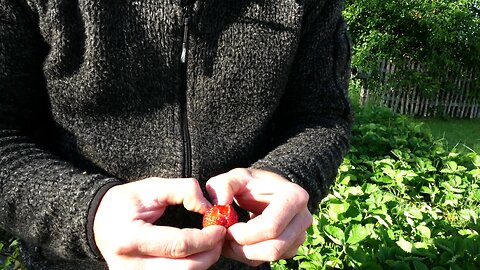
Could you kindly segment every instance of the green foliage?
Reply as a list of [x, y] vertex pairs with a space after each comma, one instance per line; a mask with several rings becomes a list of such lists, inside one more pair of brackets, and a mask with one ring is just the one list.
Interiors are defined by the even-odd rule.
[[435, 139], [418, 124], [405, 117], [397, 115], [386, 109], [375, 108], [357, 109], [357, 120], [354, 130], [351, 150], [340, 167], [338, 178], [329, 195], [321, 202], [319, 211], [315, 214], [313, 226], [309, 229], [307, 240], [299, 250], [295, 258], [287, 261], [283, 260], [273, 264], [274, 269], [405, 269], [477, 269], [480, 264], [480, 155], [473, 152], [460, 154], [454, 149], [448, 152], [439, 140]]
[[19, 252], [18, 240], [14, 239], [11, 235], [0, 229], [0, 269], [11, 270], [24, 269], [18, 260]]
[[469, 151], [473, 150], [480, 154], [480, 118], [474, 119], [430, 118], [414, 118], [413, 120], [417, 122], [422, 122], [433, 135], [439, 138], [444, 138], [447, 148], [452, 148], [465, 149], [465, 151]]
[[[391, 84], [409, 85], [413, 82], [428, 94], [440, 89], [440, 85], [444, 88], [453, 87], [453, 85], [446, 85], [445, 78], [447, 69], [458, 73], [461, 67], [473, 68], [478, 70], [480, 61], [480, 16], [478, 0], [442, 0], [438, 1], [420, 0], [406, 0], [402, 1], [386, 0], [346, 0], [344, 15], [349, 25], [354, 47], [353, 65], [362, 67], [373, 73], [373, 79], [376, 78], [378, 60], [392, 60], [398, 67], [410, 62], [421, 63], [424, 70], [420, 71], [407, 69], [401, 70], [389, 78]], [[379, 80], [371, 80], [372, 85]]]

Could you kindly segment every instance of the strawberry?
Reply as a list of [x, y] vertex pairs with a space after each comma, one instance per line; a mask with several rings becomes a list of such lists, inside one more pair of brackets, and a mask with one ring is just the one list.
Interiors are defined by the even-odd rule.
[[213, 207], [209, 208], [206, 212], [203, 217], [203, 228], [211, 225], [221, 225], [227, 228], [234, 224], [238, 222], [238, 216], [234, 208], [230, 205], [214, 205]]

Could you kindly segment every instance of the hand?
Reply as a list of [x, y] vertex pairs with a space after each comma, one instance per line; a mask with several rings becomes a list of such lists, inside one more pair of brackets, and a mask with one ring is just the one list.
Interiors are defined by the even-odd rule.
[[111, 270], [126, 269], [206, 269], [216, 262], [220, 257], [226, 231], [222, 226], [211, 226], [204, 229], [180, 229], [171, 227], [151, 225], [161, 217], [168, 205], [183, 204], [187, 210], [203, 214], [210, 205], [203, 195], [198, 183], [195, 179], [171, 179], [149, 178], [142, 180], [113, 187], [102, 198], [94, 219], [94, 235], [96, 243]]
[[301, 244], [305, 241], [307, 228], [312, 224], [312, 216], [307, 207], [309, 197], [307, 192], [299, 186], [272, 172], [254, 169], [235, 169], [217, 176], [207, 182], [207, 190], [214, 204], [230, 204], [234, 199], [240, 207], [250, 212], [251, 220], [245, 223], [238, 223], [229, 227], [223, 248], [222, 255], [226, 257], [240, 261], [253, 266], [269, 261], [274, 261], [293, 257]]

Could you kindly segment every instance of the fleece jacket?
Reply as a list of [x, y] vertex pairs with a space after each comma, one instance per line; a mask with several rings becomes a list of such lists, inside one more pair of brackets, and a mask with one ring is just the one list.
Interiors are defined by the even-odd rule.
[[[105, 269], [105, 264], [94, 242], [93, 219], [101, 198], [112, 186], [149, 177], [195, 177], [202, 187], [209, 178], [234, 168], [247, 167], [266, 169], [280, 174], [310, 192], [309, 207], [312, 212], [327, 193], [349, 144], [352, 116], [347, 93], [351, 50], [346, 26], [341, 15], [342, 3], [338, 0], [201, 0], [194, 1], [162, 0], [0, 0], [0, 227], [21, 239], [22, 261], [31, 269]], [[170, 207], [157, 224], [181, 227], [197, 227], [201, 225], [200, 216], [188, 212], [181, 207]], [[213, 269], [242, 269], [241, 265], [222, 260], [224, 264]]]

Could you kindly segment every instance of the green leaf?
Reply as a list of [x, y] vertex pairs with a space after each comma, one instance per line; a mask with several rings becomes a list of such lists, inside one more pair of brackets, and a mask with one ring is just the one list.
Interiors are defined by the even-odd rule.
[[339, 245], [343, 245], [345, 241], [345, 234], [343, 230], [338, 227], [331, 225], [325, 225], [323, 229], [326, 234], [335, 244]]
[[430, 270], [446, 270], [448, 269], [443, 267], [437, 266], [434, 267]]
[[450, 267], [450, 270], [463, 270], [465, 269], [456, 264], [452, 264]]
[[475, 197], [476, 201], [480, 202], [480, 189], [476, 190], [474, 194], [474, 199]]
[[386, 184], [390, 184], [394, 182], [392, 178], [388, 176], [382, 176], [380, 177], [372, 179], [376, 182]]
[[414, 267], [415, 270], [429, 270], [429, 268], [423, 263], [419, 261], [415, 260], [411, 263], [413, 263]]
[[343, 214], [342, 213], [342, 218], [346, 219], [341, 222], [345, 223], [346, 221], [347, 220], [354, 220], [360, 222], [363, 218], [362, 214], [358, 208], [354, 206], [350, 206], [348, 210], [348, 211]]
[[346, 252], [350, 259], [358, 263], [364, 264], [365, 263], [370, 259], [370, 256], [362, 250], [357, 248], [355, 249], [351, 247], [350, 247], [346, 249]]
[[302, 256], [308, 256], [308, 248], [304, 246], [300, 246], [297, 252], [297, 255]]
[[355, 186], [353, 187], [349, 187], [346, 189], [346, 193], [350, 195], [356, 196], [360, 196], [364, 194], [364, 192], [363, 192], [361, 187], [359, 186]]
[[370, 194], [375, 192], [379, 190], [379, 187], [375, 184], [367, 183], [362, 186], [362, 189], [365, 193]]
[[395, 270], [410, 270], [410, 269], [409, 265], [406, 262], [400, 261], [394, 263], [393, 268]]
[[348, 235], [347, 244], [353, 245], [361, 242], [367, 238], [369, 236], [369, 232], [368, 231], [365, 227], [360, 224], [353, 224], [350, 228]]
[[458, 212], [458, 213], [461, 218], [467, 221], [468, 221], [472, 220], [475, 225], [478, 218], [478, 217], [477, 213], [472, 209], [463, 209]]
[[407, 241], [402, 237], [395, 243], [401, 248], [401, 249], [408, 253], [411, 253], [413, 248], [413, 244]]
[[384, 218], [383, 218], [379, 215], [373, 215], [372, 217], [376, 219], [380, 224], [388, 228], [389, 228], [392, 223], [390, 216], [386, 215], [384, 220]]
[[344, 203], [332, 203], [328, 205], [328, 214], [331, 220], [332, 219], [334, 221], [339, 221], [338, 215], [339, 215], [346, 212], [350, 206], [351, 205], [347, 202], [342, 202]]
[[300, 269], [312, 270], [316, 270], [317, 268], [317, 266], [316, 265], [312, 263], [307, 261], [304, 261], [300, 263], [299, 268]]
[[318, 236], [312, 239], [310, 243], [313, 246], [321, 246], [325, 244], [325, 240], [322, 236], [318, 235]]
[[457, 163], [453, 161], [449, 161], [447, 164], [447, 167], [451, 169], [452, 171], [456, 171], [458, 168], [458, 167]]
[[475, 236], [478, 234], [472, 230], [468, 229], [462, 229], [458, 231], [459, 234], [463, 236]]
[[475, 166], [479, 168], [480, 168], [480, 154], [476, 154], [473, 160], [474, 167]]
[[424, 219], [423, 218], [423, 214], [421, 210], [416, 208], [410, 208], [409, 210], [404, 212], [404, 215], [407, 217], [412, 218], [418, 220]]
[[417, 226], [416, 228], [420, 235], [424, 238], [430, 238], [431, 236], [431, 231], [428, 227], [421, 225]]

